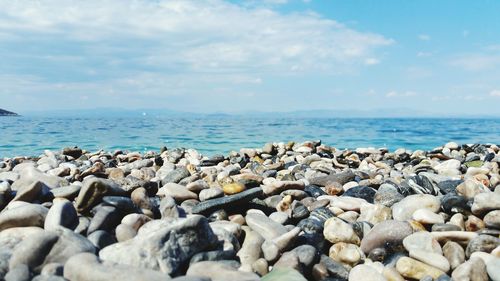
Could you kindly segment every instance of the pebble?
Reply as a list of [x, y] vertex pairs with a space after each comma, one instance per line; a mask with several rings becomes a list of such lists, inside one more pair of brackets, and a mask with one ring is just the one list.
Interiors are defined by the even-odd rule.
[[351, 281], [386, 281], [387, 279], [380, 273], [370, 266], [366, 265], [357, 265], [351, 269], [348, 280]]
[[323, 235], [329, 242], [334, 243], [343, 242], [356, 244], [360, 244], [360, 239], [356, 234], [351, 226], [343, 220], [336, 217], [333, 217], [325, 221]]
[[451, 241], [447, 241], [443, 247], [443, 254], [449, 262], [451, 269], [454, 269], [465, 262], [465, 252], [463, 248], [458, 243]]
[[421, 279], [427, 276], [431, 276], [434, 280], [438, 278], [445, 273], [439, 269], [416, 260], [408, 257], [401, 257], [396, 264], [396, 268], [399, 273], [404, 277], [415, 279]]
[[402, 200], [392, 206], [392, 215], [395, 220], [403, 221], [411, 219], [414, 212], [419, 209], [426, 209], [434, 213], [438, 211], [441, 205], [440, 201], [437, 197], [427, 194], [414, 194], [406, 197]]
[[413, 220], [414, 220], [423, 224], [443, 224], [444, 222], [444, 218], [440, 215], [433, 212], [428, 209], [417, 209], [413, 214], [412, 216]]
[[390, 243], [392, 245], [399, 245], [403, 243], [403, 239], [413, 233], [413, 230], [409, 223], [401, 221], [388, 220], [378, 224], [373, 227], [361, 241], [360, 247], [362, 251], [366, 254], [370, 253], [373, 249], [383, 247], [386, 243]]

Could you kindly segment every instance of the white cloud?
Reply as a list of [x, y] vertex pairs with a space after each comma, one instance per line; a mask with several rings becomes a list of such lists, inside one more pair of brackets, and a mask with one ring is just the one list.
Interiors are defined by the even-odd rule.
[[431, 52], [424, 52], [422, 51], [417, 53], [417, 57], [430, 57], [434, 54]]
[[416, 93], [412, 91], [399, 92], [395, 91], [390, 91], [385, 95], [387, 99], [388, 98], [394, 98], [407, 97], [411, 97], [416, 95]]
[[375, 58], [369, 58], [365, 59], [365, 64], [368, 65], [375, 65], [380, 63], [380, 60]]
[[500, 66], [500, 54], [494, 53], [477, 53], [475, 54], [466, 54], [457, 56], [451, 60], [451, 65], [460, 67], [465, 70], [470, 71], [479, 71], [493, 69]]
[[[284, 75], [295, 66], [304, 71], [320, 70], [337, 72], [347, 65], [378, 60], [374, 57], [376, 48], [392, 44], [392, 40], [376, 34], [357, 31], [337, 22], [312, 13], [281, 14], [267, 7], [243, 6], [219, 0], [160, 0], [156, 1], [136, 0], [82, 1], [47, 0], [43, 1], [0, 1], [0, 34], [16, 36], [19, 43], [27, 37], [34, 41], [38, 38], [48, 38], [74, 46], [81, 45], [91, 55], [113, 56], [130, 61], [130, 57], [123, 57], [115, 51], [132, 52], [138, 64], [158, 67], [173, 66], [184, 71], [221, 72], [250, 71], [279, 71]], [[284, 0], [266, 0], [275, 3], [287, 2]]]
[[428, 41], [432, 38], [427, 34], [419, 34], [418, 37], [419, 40], [426, 41]]
[[494, 90], [492, 90], [489, 94], [490, 96], [495, 97], [500, 97], [500, 90], [496, 89]]

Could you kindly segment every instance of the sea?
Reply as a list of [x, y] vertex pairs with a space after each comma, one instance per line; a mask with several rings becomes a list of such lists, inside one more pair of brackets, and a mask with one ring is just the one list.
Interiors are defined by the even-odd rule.
[[237, 151], [241, 148], [258, 148], [269, 142], [280, 142], [314, 140], [321, 140], [324, 144], [343, 149], [362, 147], [383, 147], [393, 150], [398, 148], [431, 150], [450, 141], [454, 141], [460, 144], [469, 143], [489, 143], [500, 144], [500, 119], [408, 118], [297, 118], [228, 116], [180, 117], [159, 117], [151, 116], [129, 117], [37, 117], [21, 116], [19, 117], [0, 117], [0, 158], [19, 156], [35, 156], [43, 154], [45, 150], [60, 150], [64, 147], [77, 146], [90, 151], [104, 150], [109, 151], [119, 150], [144, 152], [149, 151], [159, 151], [161, 147], [174, 148], [178, 147], [193, 148], [205, 155], [226, 154], [233, 150]]

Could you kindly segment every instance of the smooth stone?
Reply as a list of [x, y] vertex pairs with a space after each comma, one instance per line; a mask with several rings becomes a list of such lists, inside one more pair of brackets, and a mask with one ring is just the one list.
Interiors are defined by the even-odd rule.
[[199, 195], [199, 199], [201, 202], [216, 198], [218, 198], [224, 196], [224, 192], [221, 188], [217, 187], [211, 187], [213, 188], [204, 189], [200, 191]]
[[320, 256], [320, 262], [326, 269], [326, 271], [331, 278], [336, 278], [342, 280], [348, 280], [349, 272], [347, 268], [340, 263], [337, 262], [325, 255]]
[[435, 213], [439, 211], [441, 204], [440, 200], [436, 197], [432, 195], [426, 194], [414, 194], [406, 197], [402, 200], [392, 206], [392, 215], [395, 220], [403, 221], [411, 219], [413, 214], [416, 210], [424, 208], [429, 210]]
[[487, 272], [492, 281], [500, 281], [500, 258], [494, 258], [486, 264], [487, 268]]
[[357, 186], [350, 188], [341, 195], [343, 196], [361, 198], [365, 200], [370, 203], [373, 203], [376, 192], [377, 191], [372, 188], [367, 186]]
[[369, 204], [365, 205], [362, 205], [360, 209], [360, 215], [357, 220], [358, 221], [365, 221], [370, 223], [374, 225], [383, 221], [390, 220], [392, 217], [392, 210], [389, 208], [383, 205], [375, 204]]
[[122, 242], [131, 239], [137, 235], [137, 230], [135, 229], [130, 225], [125, 224], [121, 223], [116, 227], [115, 232], [116, 239], [118, 242]]
[[112, 206], [119, 210], [119, 212], [123, 214], [134, 213], [139, 211], [138, 208], [129, 197], [121, 196], [105, 196], [102, 198], [102, 202], [106, 205]]
[[399, 273], [404, 277], [416, 279], [420, 279], [430, 275], [434, 280], [446, 273], [432, 266], [428, 265], [424, 263], [408, 257], [400, 257], [396, 264], [396, 268]]
[[495, 237], [488, 235], [478, 235], [478, 236], [470, 240], [465, 251], [466, 257], [470, 257], [473, 252], [484, 252], [489, 253], [494, 249], [500, 245], [500, 238]]
[[54, 245], [57, 241], [59, 237], [56, 233], [46, 232], [42, 232], [30, 236], [26, 238], [15, 247], [12, 253], [11, 257], [9, 261], [9, 268], [12, 269], [20, 265], [26, 265], [33, 270], [39, 266], [44, 263], [45, 258], [49, 253]]
[[309, 180], [309, 183], [314, 185], [321, 186], [325, 186], [332, 182], [337, 182], [343, 185], [348, 182], [353, 180], [355, 176], [355, 175], [351, 169], [339, 173], [333, 174], [332, 174], [325, 176], [316, 177]]
[[379, 188], [375, 194], [374, 199], [374, 203], [377, 204], [383, 205], [387, 207], [391, 207], [396, 203], [404, 199], [404, 196], [398, 192], [398, 189], [394, 186], [390, 184], [382, 184]]
[[424, 231], [419, 231], [421, 232], [416, 232], [408, 236], [403, 239], [403, 245], [405, 249], [409, 252], [413, 250], [420, 250], [441, 255], [442, 251], [441, 247], [438, 241], [428, 232]]
[[75, 201], [75, 207], [79, 213], [83, 213], [87, 211], [94, 206], [100, 202], [103, 196], [111, 193], [118, 192], [120, 189], [118, 185], [112, 181], [99, 178], [92, 176], [87, 178], [82, 182], [82, 186], [77, 197]]
[[148, 196], [146, 188], [140, 187], [132, 191], [130, 198], [135, 205], [139, 208], [144, 209], [148, 209], [148, 210], [152, 209], [152, 205], [151, 201]]
[[121, 222], [122, 216], [117, 208], [110, 206], [98, 206], [95, 214], [91, 220], [87, 232], [89, 234], [93, 232], [98, 230], [111, 231]]
[[48, 189], [45, 184], [39, 181], [36, 181], [28, 185], [24, 185], [20, 187], [17, 191], [16, 195], [12, 200], [12, 201], [16, 201], [33, 202], [38, 196], [42, 191], [43, 188]]
[[188, 190], [185, 186], [175, 183], [166, 183], [163, 187], [158, 190], [157, 195], [160, 196], [169, 196], [175, 199], [176, 202], [180, 203], [186, 200], [191, 199], [198, 199], [198, 195], [195, 193]]
[[359, 212], [362, 205], [370, 204], [365, 200], [361, 198], [350, 197], [328, 196], [321, 196], [317, 198], [320, 200], [326, 199], [330, 200], [330, 207], [336, 207], [341, 209], [345, 211], [354, 211]]
[[190, 174], [186, 167], [179, 167], [169, 172], [161, 179], [162, 185], [164, 185], [168, 183], [178, 183], [183, 179], [190, 176]]
[[62, 150], [62, 154], [65, 155], [73, 157], [74, 159], [78, 159], [83, 153], [82, 149], [77, 147], [67, 147]]
[[105, 231], [101, 230], [97, 230], [88, 235], [87, 238], [98, 250], [102, 249], [112, 244], [116, 243], [116, 239], [109, 233]]
[[433, 212], [427, 209], [418, 209], [413, 213], [412, 217], [414, 220], [419, 222], [423, 224], [435, 224], [444, 223], [444, 218], [440, 215]]
[[324, 225], [323, 236], [324, 234], [325, 239], [332, 243], [345, 242], [347, 243], [358, 244], [360, 243], [360, 239], [353, 230], [352, 226], [340, 219], [336, 217], [332, 217], [327, 220]]
[[289, 217], [287, 213], [283, 212], [274, 212], [269, 215], [269, 218], [274, 221], [283, 225], [289, 220]]
[[193, 207], [192, 212], [195, 214], [207, 214], [217, 210], [227, 208], [234, 207], [238, 207], [244, 205], [248, 202], [262, 194], [262, 188], [256, 187], [257, 188], [252, 188], [236, 194], [219, 198], [211, 199], [200, 203]]
[[282, 268], [300, 270], [300, 265], [298, 257], [296, 253], [289, 251], [291, 252], [286, 252], [282, 254], [278, 260], [274, 263], [273, 268], [273, 269]]
[[471, 210], [474, 214], [478, 214], [478, 215], [491, 211], [500, 209], [500, 192], [490, 192], [488, 193], [482, 193], [478, 194], [474, 197], [474, 201], [472, 205]]
[[[436, 164], [433, 168], [438, 172], [438, 174], [448, 175], [452, 175], [459, 174], [458, 169], [460, 168], [461, 162], [458, 160], [454, 159], [450, 159], [442, 162], [437, 165]], [[448, 173], [449, 170], [457, 170], [457, 173]]]
[[96, 249], [92, 243], [87, 239], [83, 236], [73, 232], [69, 229], [62, 227], [60, 227], [49, 232], [52, 233], [56, 233], [59, 237], [55, 244], [52, 247], [48, 255], [46, 256], [42, 267], [48, 264], [53, 263], [58, 263], [65, 264], [69, 258], [77, 254], [86, 252], [94, 254], [96, 251]]
[[40, 205], [27, 203], [22, 202], [19, 206], [5, 210], [0, 213], [0, 232], [8, 228], [18, 227], [35, 226], [43, 227], [45, 219], [48, 213], [48, 209]]
[[387, 243], [394, 245], [402, 244], [403, 239], [413, 233], [413, 230], [409, 223], [407, 222], [392, 220], [387, 220], [389, 221], [384, 221], [374, 226], [361, 241], [360, 247], [365, 254], [369, 253], [374, 249], [383, 247]]
[[286, 233], [273, 239], [265, 240], [261, 247], [265, 260], [272, 261], [276, 260], [283, 251], [285, 249], [290, 247], [295, 239], [297, 237], [301, 230], [299, 227], [295, 227]]
[[340, 242], [331, 246], [329, 250], [329, 257], [336, 261], [350, 266], [354, 266], [361, 262], [365, 257], [364, 253], [361, 250], [357, 245], [341, 242]]
[[235, 258], [235, 254], [236, 254], [234, 250], [217, 250], [213, 251], [203, 252], [196, 254], [191, 258], [189, 263], [192, 264], [197, 263], [203, 261], [216, 261], [231, 260]]
[[71, 257], [66, 263], [64, 269], [64, 277], [69, 280], [82, 281], [116, 281], [151, 280], [151, 281], [170, 280], [170, 275], [145, 268], [102, 262], [97, 256], [87, 253], [82, 253]]
[[273, 178], [266, 178], [263, 182], [262, 189], [264, 193], [264, 194], [269, 195], [277, 194], [286, 190], [293, 189], [297, 189], [302, 190], [306, 187], [303, 181], [285, 181], [277, 180]]
[[207, 261], [203, 261], [191, 265], [186, 272], [186, 276], [196, 276], [207, 277], [214, 281], [228, 281], [232, 280], [251, 281], [256, 281], [260, 280], [259, 276], [254, 273], [238, 271], [238, 270], [230, 266], [220, 262]]
[[288, 232], [287, 228], [280, 224], [272, 220], [268, 217], [264, 215], [256, 213], [248, 213], [245, 218], [247, 225], [253, 230], [260, 234], [266, 240], [271, 240], [280, 236]]
[[148, 223], [141, 228], [136, 236], [132, 239], [114, 244], [102, 249], [99, 253], [100, 258], [105, 261], [115, 262], [120, 264], [138, 266], [150, 269], [157, 270], [170, 274], [176, 273], [193, 255], [202, 251], [214, 245], [217, 239], [209, 225], [206, 218], [198, 215], [195, 215], [190, 217], [171, 222], [164, 226], [160, 225], [156, 228], [149, 228], [145, 227], [153, 222]]
[[295, 269], [289, 268], [278, 267], [276, 268], [275, 268], [270, 272], [261, 278], [262, 281], [307, 281], [307, 279]]
[[491, 211], [484, 216], [483, 220], [485, 224], [488, 228], [500, 229], [500, 210], [493, 210], [495, 211]]
[[210, 187], [206, 181], [202, 179], [191, 182], [186, 185], [186, 188], [190, 191], [195, 192], [199, 192]]
[[478, 236], [478, 234], [474, 232], [458, 231], [441, 231], [437, 232], [431, 232], [431, 234], [436, 240], [441, 241], [450, 241], [462, 242], [467, 243]]
[[79, 222], [78, 215], [74, 206], [70, 201], [64, 198], [55, 198], [51, 207], [48, 211], [44, 224], [44, 230], [52, 230], [60, 226], [73, 230], [77, 227]]
[[451, 269], [455, 269], [456, 268], [461, 264], [465, 262], [465, 252], [463, 248], [457, 242], [449, 241], [444, 244], [443, 249], [443, 254], [445, 257], [449, 262]]
[[237, 182], [234, 183], [224, 184], [222, 188], [225, 194], [230, 195], [236, 194], [241, 192], [245, 190], [245, 185]]
[[434, 253], [418, 249], [412, 249], [412, 250], [408, 252], [410, 257], [425, 263], [441, 270], [444, 272], [448, 272], [450, 269], [450, 265], [447, 259], [441, 255]]
[[454, 281], [467, 281], [471, 280], [484, 281], [488, 281], [488, 275], [486, 266], [483, 261], [479, 258], [473, 258], [459, 266], [452, 272], [451, 276]]
[[349, 274], [349, 281], [387, 281], [387, 279], [380, 273], [372, 267], [367, 265], [362, 264], [356, 266], [352, 268]]
[[64, 265], [60, 263], [49, 263], [44, 266], [41, 271], [41, 275], [63, 276], [63, 273]]
[[55, 197], [65, 198], [71, 200], [77, 196], [82, 186], [78, 185], [67, 185], [69, 186], [65, 186], [57, 188], [51, 189], [50, 191], [53, 195]]
[[24, 264], [20, 264], [13, 268], [5, 275], [5, 281], [27, 281], [31, 280], [31, 273], [29, 269], [29, 267]]
[[316, 260], [318, 256], [317, 250], [314, 246], [305, 244], [306, 245], [301, 245], [293, 249], [292, 251], [296, 253], [298, 257], [300, 263], [306, 268], [310, 268]]
[[485, 228], [486, 227], [484, 222], [480, 219], [477, 217], [473, 215], [469, 215], [467, 219], [464, 224], [465, 226], [465, 231], [467, 231], [476, 232]]
[[463, 230], [458, 226], [453, 224], [447, 223], [443, 223], [445, 224], [436, 224], [432, 225], [431, 230], [431, 231], [435, 232], [444, 231], [459, 231]]
[[466, 179], [465, 181], [456, 187], [456, 191], [459, 195], [463, 196], [468, 199], [470, 199], [474, 198], [477, 194], [485, 192], [490, 192], [490, 190], [478, 181], [471, 179]]
[[[265, 274], [269, 273], [269, 266], [268, 261], [263, 258], [261, 258], [252, 263], [251, 267], [251, 271], [247, 271], [250, 272], [254, 272], [262, 276], [267, 275]], [[238, 270], [242, 270], [241, 268]]]

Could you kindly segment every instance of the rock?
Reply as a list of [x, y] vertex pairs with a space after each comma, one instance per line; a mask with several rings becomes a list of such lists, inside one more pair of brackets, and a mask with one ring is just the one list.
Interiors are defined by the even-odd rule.
[[402, 221], [411, 219], [414, 212], [419, 209], [427, 209], [435, 213], [439, 210], [441, 204], [440, 200], [436, 197], [432, 195], [426, 194], [414, 194], [406, 197], [402, 200], [392, 206], [392, 214], [394, 219]]
[[225, 194], [230, 195], [236, 194], [241, 192], [245, 190], [245, 185], [237, 182], [235, 183], [224, 184], [222, 188]]
[[487, 235], [478, 235], [478, 236], [470, 240], [465, 251], [466, 257], [470, 257], [472, 253], [477, 252], [484, 252], [489, 253], [494, 249], [500, 245], [500, 238], [495, 237]]
[[399, 273], [404, 277], [415, 279], [419, 279], [423, 278], [430, 275], [433, 279], [437, 279], [442, 275], [446, 273], [434, 267], [421, 262], [411, 258], [405, 257], [401, 257], [396, 264], [396, 268]]
[[73, 157], [74, 159], [78, 159], [83, 153], [82, 149], [81, 149], [77, 147], [67, 147], [63, 149], [62, 154], [65, 155]]
[[106, 180], [98, 178], [91, 176], [93, 177], [87, 177], [83, 182], [77, 198], [75, 204], [76, 208], [79, 213], [83, 213], [87, 211], [94, 206], [100, 202], [103, 196], [118, 190], [119, 188], [114, 182], [110, 180]]
[[365, 199], [367, 202], [372, 203], [374, 202], [374, 197], [376, 193], [376, 192], [373, 188], [366, 186], [357, 186], [351, 188], [344, 192], [342, 196], [347, 196], [352, 197]]
[[116, 239], [110, 234], [107, 232], [103, 230], [97, 230], [88, 235], [87, 238], [98, 250], [102, 249], [112, 244], [116, 243]]
[[481, 193], [477, 194], [474, 198], [474, 201], [471, 208], [472, 212], [479, 215], [493, 210], [497, 210], [500, 209], [500, 193], [496, 192], [490, 193], [492, 192], [488, 193]]
[[364, 253], [361, 250], [357, 245], [345, 243], [344, 242], [340, 242], [333, 245], [332, 246], [329, 251], [329, 257], [336, 261], [349, 266], [352, 267], [356, 265], [362, 261], [365, 257]]
[[427, 209], [418, 209], [413, 213], [412, 217], [414, 220], [419, 222], [423, 224], [443, 224], [444, 220], [442, 216], [431, 211]]
[[280, 236], [288, 232], [287, 228], [280, 224], [272, 220], [266, 216], [261, 214], [255, 213], [248, 213], [245, 218], [247, 224], [250, 228], [258, 233], [266, 240], [271, 240]]
[[338, 218], [334, 217], [327, 219], [324, 226], [323, 234], [325, 238], [332, 243], [345, 242], [347, 243], [358, 244], [360, 243], [360, 238], [356, 234], [353, 229], [349, 224]]
[[206, 189], [200, 191], [199, 196], [199, 200], [203, 202], [211, 199], [218, 198], [224, 196], [224, 192], [221, 188], [217, 187], [215, 187]]
[[463, 248], [457, 243], [452, 241], [448, 241], [443, 247], [443, 253], [446, 258], [449, 262], [451, 269], [455, 269], [456, 268], [461, 264], [465, 262], [465, 252]]
[[0, 214], [0, 232], [8, 228], [19, 227], [32, 226], [36, 226], [43, 227], [45, 219], [49, 209], [37, 204], [23, 203], [16, 207], [6, 210], [2, 211]]
[[74, 230], [77, 226], [79, 222], [77, 213], [72, 203], [68, 200], [64, 198], [54, 198], [52, 207], [48, 211], [44, 224], [44, 229], [49, 230], [53, 230], [58, 227], [61, 226]]
[[170, 279], [170, 276], [164, 273], [148, 269], [138, 268], [134, 266], [130, 266], [108, 263], [104, 263], [99, 260], [97, 256], [87, 253], [82, 253], [71, 257], [67, 262], [64, 268], [64, 277], [69, 280], [84, 281], [104, 281], [147, 280], [166, 280]]
[[157, 270], [170, 274], [174, 274], [178, 272], [182, 266], [186, 264], [193, 255], [209, 248], [216, 242], [216, 237], [209, 226], [207, 220], [201, 216], [192, 216], [185, 219], [179, 219], [179, 220], [159, 229], [141, 232], [132, 239], [111, 245], [101, 250], [99, 255], [102, 260], [127, 265], [139, 266], [150, 269]]
[[261, 280], [264, 281], [307, 281], [307, 279], [296, 270], [295, 269], [279, 267], [278, 268], [274, 268], [270, 273], [264, 276]]
[[9, 271], [5, 276], [5, 281], [27, 281], [31, 280], [31, 274], [29, 269], [28, 266], [24, 265], [25, 264], [20, 264], [10, 270]]
[[488, 228], [500, 229], [500, 210], [493, 210], [495, 211], [491, 211], [484, 216], [483, 220], [485, 224]]
[[421, 232], [416, 232], [408, 236], [403, 239], [403, 245], [405, 249], [409, 252], [413, 250], [421, 250], [426, 252], [433, 253], [441, 255], [442, 251], [441, 247], [437, 240], [428, 232], [424, 231], [419, 231]]
[[120, 222], [122, 218], [122, 216], [118, 210], [114, 207], [110, 206], [97, 206], [94, 217], [91, 220], [87, 232], [89, 234], [95, 231], [99, 230], [110, 231], [114, 229]]
[[316, 185], [319, 186], [325, 186], [332, 182], [337, 182], [343, 185], [344, 184], [354, 179], [355, 175], [352, 171], [353, 170], [347, 170], [340, 173], [333, 174], [326, 176], [316, 177], [309, 180], [310, 184]]
[[486, 266], [483, 261], [479, 258], [473, 258], [464, 263], [459, 266], [453, 271], [451, 276], [454, 281], [463, 281], [470, 280], [487, 281], [488, 277]]
[[487, 272], [492, 281], [500, 281], [500, 258], [495, 258], [486, 264], [487, 268]]
[[71, 200], [77, 196], [81, 188], [81, 186], [77, 185], [67, 185], [69, 186], [65, 186], [57, 188], [51, 189], [50, 191], [53, 195], [55, 197], [65, 198]]
[[323, 265], [326, 270], [327, 274], [332, 278], [336, 278], [342, 280], [347, 280], [349, 275], [349, 273], [347, 269], [341, 264], [335, 261], [329, 257], [325, 255], [322, 255], [320, 259], [320, 263]]
[[404, 238], [413, 233], [413, 230], [409, 223], [401, 221], [389, 220], [380, 223], [374, 226], [368, 234], [362, 239], [360, 247], [362, 251], [367, 255], [372, 249], [383, 247], [387, 243], [394, 245], [401, 245]]
[[219, 209], [236, 207], [240, 206], [253, 199], [261, 195], [263, 190], [260, 188], [252, 188], [233, 195], [212, 199], [200, 203], [193, 207], [192, 212], [195, 214], [207, 214]]
[[198, 263], [192, 264], [187, 271], [186, 276], [196, 276], [207, 277], [214, 281], [227, 281], [231, 280], [252, 281], [256, 281], [260, 280], [259, 276], [253, 273], [247, 272], [242, 272], [230, 266], [223, 263], [210, 261], [204, 261]]
[[377, 204], [383, 205], [387, 207], [391, 207], [392, 206], [396, 203], [400, 201], [404, 198], [404, 196], [398, 192], [397, 188], [390, 184], [382, 184], [379, 188], [375, 194], [374, 199], [374, 203]]
[[357, 220], [358, 221], [365, 221], [370, 223], [374, 225], [383, 221], [384, 221], [388, 220], [392, 218], [392, 213], [391, 209], [385, 206], [377, 204], [369, 204], [365, 205], [362, 205], [360, 209], [361, 214], [360, 215]]
[[35, 181], [30, 184], [21, 186], [17, 191], [16, 195], [12, 200], [12, 201], [16, 201], [33, 202], [38, 196], [42, 191], [42, 189], [46, 188], [49, 189], [42, 182], [38, 181]]
[[184, 186], [179, 184], [173, 183], [167, 183], [158, 191], [157, 195], [162, 196], [169, 196], [175, 199], [175, 201], [179, 203], [189, 199], [198, 199], [198, 195], [195, 193], [190, 191]]
[[293, 241], [301, 231], [300, 227], [295, 227], [286, 233], [273, 239], [265, 240], [262, 246], [262, 250], [264, 257], [267, 261], [274, 261], [281, 254], [283, 250], [290, 247]]
[[248, 228], [244, 230], [246, 234], [245, 239], [241, 248], [237, 255], [240, 259], [242, 265], [240, 270], [248, 272], [252, 272], [252, 264], [259, 259], [262, 253], [261, 247], [265, 239], [257, 232]]
[[386, 281], [386, 278], [372, 267], [367, 265], [361, 264], [363, 265], [358, 265], [351, 269], [351, 270], [349, 274], [349, 281]]
[[162, 183], [162, 185], [166, 185], [168, 183], [178, 183], [183, 179], [190, 176], [190, 174], [186, 167], [180, 167], [173, 170], [171, 171], [164, 176], [161, 181]]
[[441, 255], [434, 253], [418, 249], [412, 249], [409, 253], [410, 257], [429, 265], [441, 270], [444, 272], [448, 272], [450, 269], [450, 265], [447, 259]]
[[18, 266], [22, 265], [26, 265], [33, 270], [43, 264], [45, 259], [58, 239], [58, 235], [54, 233], [48, 232], [41, 232], [30, 236], [26, 238], [15, 247], [11, 257], [9, 261], [9, 267], [12, 269]]
[[264, 184], [262, 187], [264, 194], [269, 195], [276, 194], [286, 190], [295, 189], [302, 190], [306, 187], [303, 181], [283, 181], [277, 180], [273, 178], [267, 178], [264, 180]]

